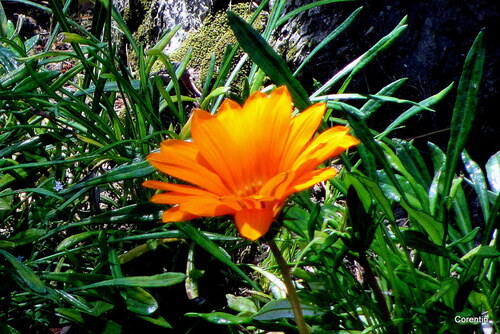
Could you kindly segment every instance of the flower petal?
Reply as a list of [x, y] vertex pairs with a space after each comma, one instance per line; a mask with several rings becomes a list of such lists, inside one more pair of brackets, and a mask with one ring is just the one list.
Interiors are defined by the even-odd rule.
[[211, 196], [209, 195], [216, 196], [216, 195], [208, 191], [195, 187], [187, 185], [174, 184], [160, 181], [150, 180], [146, 180], [148, 181], [144, 181], [142, 185], [149, 188], [175, 192], [182, 193], [186, 195]]
[[295, 174], [294, 171], [287, 172], [281, 173], [272, 178], [266, 182], [259, 192], [259, 195], [267, 196], [271, 196], [275, 197], [278, 201], [282, 201], [289, 195], [288, 190], [295, 178]]
[[292, 104], [291, 97], [285, 87], [279, 87], [268, 96], [260, 92], [255, 92], [248, 98], [243, 107], [237, 105], [233, 102], [229, 102], [219, 109], [216, 118], [220, 120], [221, 124], [225, 129], [228, 136], [228, 142], [232, 144], [239, 163], [239, 179], [238, 188], [246, 184], [257, 183], [273, 176], [280, 171], [279, 162], [285, 151], [287, 138], [290, 131]]
[[233, 143], [229, 134], [221, 123], [216, 117], [205, 111], [196, 109], [193, 114], [191, 131], [193, 140], [199, 148], [199, 153], [210, 167], [233, 192], [238, 188], [238, 181], [241, 177], [240, 153]]
[[303, 150], [307, 147], [307, 143], [310, 141], [320, 124], [326, 109], [326, 104], [322, 103], [316, 103], [305, 110], [291, 120], [291, 131], [286, 144], [287, 149], [285, 154], [280, 161], [280, 170], [286, 170], [290, 169], [294, 162]]
[[232, 203], [226, 203], [214, 198], [198, 197], [191, 200], [181, 203], [180, 203], [179, 207], [181, 211], [193, 214], [193, 215], [207, 217], [213, 217], [234, 214], [236, 209], [228, 205]]
[[314, 169], [324, 161], [342, 153], [348, 148], [356, 145], [360, 142], [358, 139], [348, 134], [349, 128], [342, 126], [336, 126], [325, 131], [312, 140], [304, 151], [302, 152], [293, 165], [292, 169], [297, 171], [297, 175], [300, 175]]
[[180, 211], [178, 206], [169, 209], [163, 212], [162, 217], [162, 221], [166, 223], [169, 222], [178, 222], [191, 220], [197, 218], [198, 218], [198, 216], [188, 213]]
[[310, 187], [320, 182], [333, 178], [337, 173], [336, 169], [330, 168], [325, 168], [323, 169], [318, 169], [302, 175], [302, 176], [294, 181], [289, 194], [301, 191]]
[[157, 169], [164, 173], [198, 186], [219, 195], [229, 194], [229, 190], [227, 189], [219, 176], [199, 162], [198, 149], [194, 143], [185, 142], [180, 140], [167, 140], [161, 143], [161, 153], [152, 153], [147, 156], [147, 160]]
[[258, 239], [267, 233], [274, 219], [274, 214], [272, 208], [265, 208], [261, 209], [245, 209], [236, 211], [235, 216], [235, 222], [238, 229], [241, 235], [249, 240], [253, 241]]

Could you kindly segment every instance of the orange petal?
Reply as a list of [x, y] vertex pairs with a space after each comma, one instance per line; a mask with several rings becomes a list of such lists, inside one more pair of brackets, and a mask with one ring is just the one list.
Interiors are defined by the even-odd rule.
[[157, 169], [164, 173], [198, 186], [220, 195], [229, 194], [229, 190], [225, 187], [220, 177], [205, 166], [199, 162], [198, 150], [195, 144], [178, 140], [169, 140], [162, 142], [161, 153], [152, 153], [147, 156], [147, 160]]
[[348, 148], [356, 145], [360, 142], [358, 139], [348, 134], [349, 128], [342, 126], [336, 126], [325, 131], [312, 140], [307, 147], [296, 160], [292, 168], [297, 171], [297, 176], [315, 168], [324, 161], [342, 153]]
[[162, 193], [153, 195], [150, 200], [154, 203], [159, 204], [164, 204], [173, 205], [180, 204], [188, 202], [203, 200], [208, 197], [204, 196], [197, 196], [187, 195], [182, 193], [172, 192]]
[[287, 195], [309, 188], [315, 184], [329, 179], [334, 177], [337, 173], [336, 169], [330, 168], [326, 168], [322, 169], [318, 169], [302, 175], [302, 176], [294, 181], [292, 186], [290, 189], [291, 192]]
[[238, 148], [234, 146], [229, 134], [219, 120], [209, 113], [198, 109], [194, 111], [191, 130], [192, 137], [199, 149], [200, 154], [205, 160], [211, 168], [232, 191], [236, 191], [238, 185], [241, 178], [240, 155]]
[[280, 170], [288, 170], [300, 154], [306, 147], [307, 143], [310, 141], [320, 124], [326, 109], [326, 104], [322, 103], [316, 103], [305, 110], [291, 120], [291, 131], [286, 144], [287, 150], [280, 163]]
[[286, 144], [291, 130], [291, 113], [293, 108], [291, 96], [285, 86], [281, 86], [273, 91], [269, 96], [267, 100], [266, 110], [263, 111], [263, 115], [260, 119], [260, 126], [261, 132], [253, 135], [262, 138], [261, 148], [264, 154], [262, 158], [268, 161], [264, 176], [267, 178], [271, 177], [282, 171], [280, 168], [280, 162], [285, 154], [287, 148]]
[[174, 184], [160, 181], [150, 180], [146, 180], [148, 181], [144, 181], [142, 185], [145, 187], [156, 189], [181, 193], [187, 195], [210, 196], [216, 196], [216, 195], [208, 191], [195, 187], [187, 185]]
[[241, 235], [246, 238], [253, 241], [258, 239], [267, 233], [274, 219], [273, 209], [269, 208], [262, 209], [248, 209], [240, 210], [235, 213], [235, 222], [238, 229]]
[[285, 87], [279, 87], [268, 96], [260, 92], [255, 92], [248, 98], [243, 107], [231, 102], [219, 110], [216, 116], [224, 127], [228, 136], [228, 141], [233, 144], [235, 154], [239, 162], [239, 168], [238, 185], [248, 184], [255, 180], [264, 180], [276, 174], [279, 170], [279, 162], [283, 154], [290, 129], [291, 114], [292, 108], [291, 98]]
[[291, 184], [295, 178], [295, 174], [293, 170], [289, 172], [284, 172], [276, 175], [272, 178], [266, 182], [259, 192], [259, 195], [268, 196], [272, 196], [279, 201], [283, 200], [289, 195], [287, 192]]
[[197, 218], [198, 218], [198, 216], [188, 213], [180, 211], [178, 206], [171, 208], [163, 212], [162, 217], [162, 221], [166, 223], [169, 222], [178, 222], [191, 220]]
[[234, 214], [235, 208], [229, 206], [233, 203], [226, 203], [222, 201], [215, 198], [203, 197], [192, 197], [191, 200], [183, 202], [179, 205], [180, 210], [184, 212], [192, 214], [197, 216], [210, 217], [220, 216], [225, 215]]

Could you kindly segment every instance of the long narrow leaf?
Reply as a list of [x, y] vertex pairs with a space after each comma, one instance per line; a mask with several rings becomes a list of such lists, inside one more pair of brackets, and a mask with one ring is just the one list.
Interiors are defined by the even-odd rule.
[[445, 199], [449, 194], [459, 157], [464, 147], [471, 129], [477, 106], [477, 99], [480, 83], [482, 77], [485, 54], [485, 50], [483, 42], [483, 34], [481, 31], [476, 38], [467, 56], [457, 91], [457, 96], [451, 122], [450, 137], [447, 150], [446, 164], [444, 174], [442, 195]]
[[336, 74], [321, 87], [313, 93], [311, 97], [315, 97], [325, 93], [332, 86], [339, 80], [347, 75], [349, 75], [339, 92], [339, 93], [343, 93], [347, 85], [353, 76], [363, 68], [379, 54], [390, 46], [406, 29], [408, 25], [405, 25], [406, 17], [401, 20], [401, 21], [390, 33], [381, 39], [372, 47], [362, 55], [357, 58]]
[[[334, 39], [348, 27], [354, 20], [362, 9], [364, 7], [359, 7], [343, 22], [326, 37], [311, 51], [298, 67], [293, 74], [295, 77], [299, 73], [304, 66], [313, 58], [313, 56]], [[282, 20], [277, 23], [279, 24]], [[301, 9], [302, 7], [297, 9]]]
[[286, 85], [290, 92], [297, 108], [301, 110], [307, 108], [310, 104], [308, 94], [297, 79], [293, 77], [291, 71], [282, 57], [277, 54], [258, 32], [251, 27], [248, 23], [231, 11], [228, 11], [228, 17], [230, 26], [244, 51], [248, 53], [251, 59], [270, 77], [272, 81], [278, 85]]
[[422, 111], [427, 109], [438, 102], [447, 95], [452, 88], [453, 84], [451, 84], [438, 93], [422, 101], [417, 105], [412, 107], [404, 112], [393, 121], [377, 138], [382, 138], [386, 136], [391, 132], [401, 125], [410, 118], [415, 115]]
[[259, 286], [253, 281], [231, 260], [226, 253], [221, 250], [218, 246], [205, 235], [197, 229], [190, 224], [178, 223], [177, 227], [201, 247], [203, 248], [218, 260], [225, 264], [232, 270], [242, 277], [253, 289], [260, 291]]

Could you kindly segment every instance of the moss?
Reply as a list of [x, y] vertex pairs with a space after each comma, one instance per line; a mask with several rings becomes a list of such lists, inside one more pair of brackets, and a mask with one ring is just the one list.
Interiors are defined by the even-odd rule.
[[[234, 45], [237, 40], [227, 22], [226, 11], [218, 11], [207, 16], [199, 30], [190, 34], [186, 40], [182, 43], [181, 47], [171, 54], [172, 61], [181, 61], [185, 56], [190, 48], [192, 51], [192, 56], [189, 65], [198, 75], [196, 82], [197, 86], [202, 86], [207, 75], [212, 55], [215, 54], [216, 59], [215, 68], [217, 70], [221, 63], [226, 49], [226, 45], [230, 44]], [[231, 10], [243, 18], [249, 20], [252, 14], [247, 3], [242, 3], [231, 6]], [[235, 83], [236, 87], [241, 87], [245, 76], [252, 65], [248, 62], [240, 72]], [[263, 14], [253, 24], [255, 29], [262, 31], [264, 27], [265, 19]], [[234, 67], [242, 55], [241, 51], [234, 57]]]
[[144, 17], [141, 22], [142, 22], [134, 33], [133, 36], [136, 41], [141, 41], [141, 44], [146, 45], [150, 45], [153, 41], [154, 36], [158, 36], [158, 28], [153, 26], [152, 11], [152, 0], [138, 0], [140, 4], [140, 7], [143, 13]]
[[[140, 31], [146, 32], [152, 28], [147, 26], [151, 24], [151, 11], [153, 0], [131, 0], [124, 10], [123, 17], [129, 29], [136, 34]], [[144, 36], [142, 32], [140, 36]]]

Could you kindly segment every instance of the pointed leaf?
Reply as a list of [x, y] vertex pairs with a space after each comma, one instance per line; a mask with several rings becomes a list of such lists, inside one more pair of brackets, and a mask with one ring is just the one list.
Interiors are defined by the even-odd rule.
[[[485, 49], [483, 41], [483, 32], [480, 32], [476, 38], [467, 56], [457, 91], [457, 96], [451, 122], [450, 133], [450, 138], [448, 143], [447, 154], [444, 177], [442, 181], [443, 186], [442, 193], [444, 197], [448, 196], [456, 169], [459, 156], [464, 148], [473, 123], [477, 106], [477, 98], [482, 77], [485, 54]], [[447, 201], [443, 201], [445, 205]]]
[[487, 177], [492, 191], [496, 194], [500, 194], [500, 151], [495, 154], [487, 161], [486, 166]]
[[228, 18], [230, 26], [244, 51], [247, 52], [251, 59], [270, 77], [272, 81], [278, 85], [286, 85], [291, 93], [294, 102], [299, 110], [305, 109], [310, 105], [309, 96], [298, 80], [294, 77], [286, 63], [272, 48], [256, 30], [251, 27], [247, 22], [231, 11], [228, 11]]
[[37, 275], [27, 266], [23, 263], [17, 258], [4, 250], [0, 249], [0, 255], [3, 255], [11, 264], [16, 273], [16, 277], [23, 283], [32, 290], [38, 293], [44, 294], [47, 292], [47, 288]]

